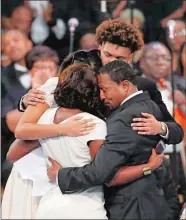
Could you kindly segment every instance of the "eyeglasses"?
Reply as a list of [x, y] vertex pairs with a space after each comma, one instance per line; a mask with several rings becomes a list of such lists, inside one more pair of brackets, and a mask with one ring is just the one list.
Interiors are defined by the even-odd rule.
[[177, 32], [176, 31], [174, 35], [177, 36], [186, 36], [186, 29], [181, 29], [181, 30]]
[[102, 64], [101, 61], [100, 54], [99, 50], [93, 49], [95, 50], [85, 51], [79, 51], [75, 52], [73, 56], [72, 63], [85, 63], [91, 65], [93, 69], [97, 71], [101, 68]]
[[170, 63], [171, 62], [171, 58], [167, 56], [159, 55], [155, 55], [151, 56], [144, 56], [144, 58], [149, 60], [153, 62], [157, 62], [159, 60], [163, 61], [167, 63]]
[[57, 67], [56, 66], [52, 66], [38, 65], [34, 65], [33, 68], [35, 68], [39, 70], [44, 70], [48, 69], [50, 71], [56, 71]]

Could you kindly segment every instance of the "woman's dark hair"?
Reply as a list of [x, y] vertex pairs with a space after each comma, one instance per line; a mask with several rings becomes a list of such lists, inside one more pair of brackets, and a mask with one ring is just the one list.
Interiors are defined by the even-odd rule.
[[81, 50], [70, 54], [64, 59], [59, 69], [59, 76], [63, 71], [63, 70], [67, 68], [69, 65], [74, 64], [87, 64], [91, 66], [94, 70], [94, 71], [98, 72], [102, 65], [98, 50], [91, 50], [89, 51]]
[[66, 108], [80, 109], [81, 111], [90, 113], [100, 118], [104, 119], [102, 111], [100, 110], [102, 106], [102, 103], [100, 99], [100, 95], [96, 76], [94, 71], [93, 68], [86, 64], [72, 64], [63, 71], [63, 74], [65, 71], [65, 75], [62, 81], [60, 81], [57, 87], [54, 92], [54, 98], [57, 105]]
[[27, 54], [26, 59], [26, 66], [28, 70], [31, 70], [35, 62], [42, 59], [49, 59], [53, 61], [58, 65], [59, 61], [59, 60], [58, 56], [56, 52], [50, 48], [46, 46], [36, 46]]

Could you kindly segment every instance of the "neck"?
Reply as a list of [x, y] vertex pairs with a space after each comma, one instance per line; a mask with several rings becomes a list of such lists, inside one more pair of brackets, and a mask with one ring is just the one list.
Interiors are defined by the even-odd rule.
[[125, 100], [130, 96], [137, 92], [138, 91], [136, 86], [132, 85], [128, 91], [127, 96], [126, 95], [125, 99], [123, 99], [121, 103]]
[[17, 63], [22, 66], [26, 67], [25, 59], [24, 58], [16, 62]]

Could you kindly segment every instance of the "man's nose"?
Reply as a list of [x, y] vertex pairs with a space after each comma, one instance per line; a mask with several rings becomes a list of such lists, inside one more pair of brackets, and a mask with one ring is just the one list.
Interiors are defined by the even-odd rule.
[[100, 91], [100, 99], [103, 100], [105, 99], [105, 95], [104, 95], [103, 91]]

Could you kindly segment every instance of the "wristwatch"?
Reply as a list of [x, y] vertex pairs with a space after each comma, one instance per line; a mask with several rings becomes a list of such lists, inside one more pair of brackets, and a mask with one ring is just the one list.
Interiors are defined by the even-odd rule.
[[165, 123], [164, 122], [160, 122], [161, 124], [161, 130], [160, 135], [166, 135], [167, 130], [166, 127]]
[[152, 172], [151, 168], [149, 167], [145, 167], [144, 169], [143, 167], [143, 172], [144, 176], [150, 175]]

